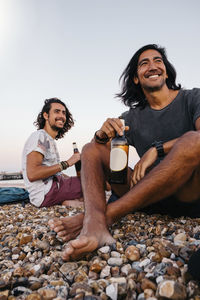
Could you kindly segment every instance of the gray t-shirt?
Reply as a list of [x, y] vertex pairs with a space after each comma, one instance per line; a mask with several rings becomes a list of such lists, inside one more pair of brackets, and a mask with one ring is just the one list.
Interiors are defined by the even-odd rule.
[[23, 150], [22, 159], [22, 169], [24, 181], [26, 187], [29, 193], [29, 197], [32, 204], [38, 207], [42, 204], [45, 196], [51, 188], [52, 182], [52, 176], [45, 179], [32, 182], [29, 181], [27, 175], [27, 168], [26, 164], [27, 160], [27, 155], [32, 152], [35, 151], [40, 153], [44, 156], [42, 164], [44, 165], [51, 166], [55, 164], [59, 163], [60, 159], [56, 144], [54, 140], [45, 130], [41, 129], [31, 134], [31, 135], [26, 142]]
[[173, 139], [178, 138], [186, 132], [191, 130], [195, 130], [195, 122], [200, 115], [200, 89], [196, 88], [190, 90], [180, 90], [175, 99], [168, 105], [164, 108], [160, 110], [156, 110], [151, 108], [148, 104], [142, 109], [139, 107], [132, 108], [128, 111], [122, 114], [122, 116], [125, 120], [125, 124], [131, 128], [126, 133], [127, 139], [129, 144], [135, 147], [140, 157], [150, 148], [153, 142], [158, 141], [166, 142]]

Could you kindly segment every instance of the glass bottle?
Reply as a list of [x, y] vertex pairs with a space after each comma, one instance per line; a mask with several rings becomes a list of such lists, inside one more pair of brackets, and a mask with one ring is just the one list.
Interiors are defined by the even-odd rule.
[[[81, 160], [80, 160], [76, 162], [75, 165], [76, 173], [78, 177], [80, 177], [81, 167]], [[73, 152], [75, 153], [79, 153], [79, 150], [78, 150], [76, 142], [73, 142]]]
[[125, 122], [122, 118], [121, 121], [123, 124], [123, 134], [121, 137], [120, 135], [116, 133], [115, 139], [114, 137], [111, 142], [110, 163], [110, 169], [111, 173], [110, 178], [110, 183], [119, 184], [125, 184], [127, 183], [128, 165], [128, 160], [129, 146], [126, 138], [124, 133], [125, 123]]

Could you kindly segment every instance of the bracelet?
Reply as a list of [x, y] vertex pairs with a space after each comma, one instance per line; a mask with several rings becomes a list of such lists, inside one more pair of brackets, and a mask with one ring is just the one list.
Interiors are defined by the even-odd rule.
[[63, 167], [61, 163], [58, 163], [60, 167], [60, 171], [62, 172], [63, 171]]
[[156, 148], [158, 155], [159, 158], [161, 158], [165, 156], [163, 145], [163, 142], [161, 141], [154, 141], [156, 142], [152, 143], [152, 146]]
[[61, 171], [66, 170], [69, 166], [68, 162], [66, 161], [62, 161], [59, 163], [61, 170]]
[[[97, 130], [95, 133], [94, 138], [97, 143], [102, 144], [106, 144], [110, 139], [106, 133], [105, 132], [101, 130]], [[102, 137], [101, 138], [98, 134], [97, 136], [98, 131]]]

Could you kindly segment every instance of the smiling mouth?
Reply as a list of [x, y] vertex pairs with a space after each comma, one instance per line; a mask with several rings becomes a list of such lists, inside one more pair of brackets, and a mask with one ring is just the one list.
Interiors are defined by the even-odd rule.
[[58, 119], [55, 121], [63, 124], [64, 124], [64, 120], [60, 119]]
[[147, 77], [149, 78], [157, 78], [161, 75], [155, 74], [157, 75], [151, 75]]
[[149, 79], [154, 78], [159, 78], [157, 77], [161, 76], [161, 74], [153, 74], [149, 75], [146, 75], [145, 78], [151, 78]]

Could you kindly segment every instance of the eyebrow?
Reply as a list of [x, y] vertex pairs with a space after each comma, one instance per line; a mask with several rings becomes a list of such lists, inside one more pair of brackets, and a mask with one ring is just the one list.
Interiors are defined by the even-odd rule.
[[65, 113], [66, 115], [66, 110], [62, 110], [62, 109], [55, 108], [54, 111], [61, 111]]
[[[141, 65], [142, 62], [150, 60], [148, 59], [150, 58], [146, 58], [142, 59], [142, 60], [138, 62], [138, 66]], [[159, 58], [160, 59], [163, 61], [163, 58], [160, 56], [156, 56], [152, 58], [154, 59], [152, 60], [155, 60]]]

